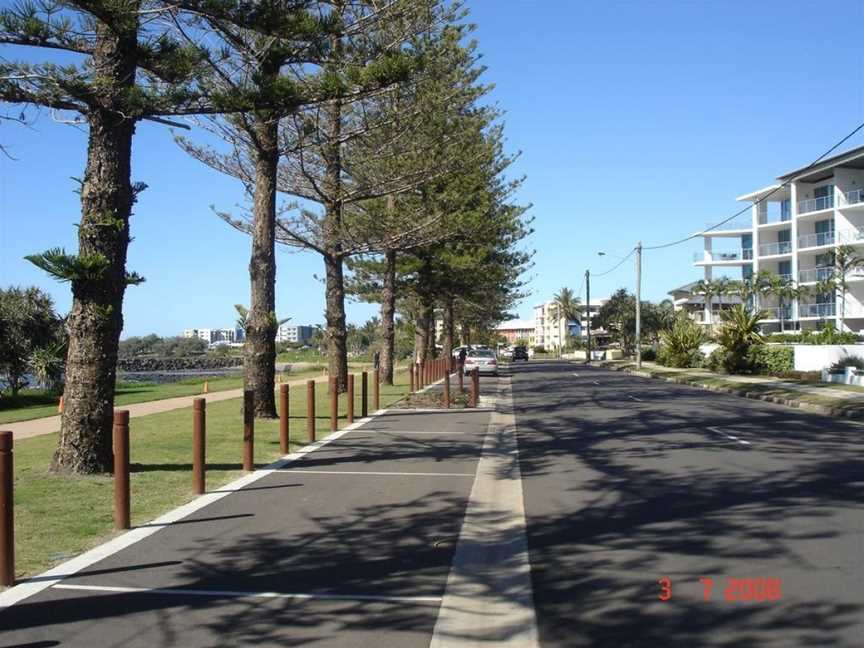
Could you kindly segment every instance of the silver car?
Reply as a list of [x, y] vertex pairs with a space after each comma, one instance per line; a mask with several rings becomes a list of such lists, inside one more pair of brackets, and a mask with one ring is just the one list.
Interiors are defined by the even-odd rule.
[[487, 349], [485, 350], [472, 350], [467, 353], [464, 366], [464, 371], [466, 375], [476, 368], [482, 374], [498, 375], [498, 367], [496, 355], [493, 351]]

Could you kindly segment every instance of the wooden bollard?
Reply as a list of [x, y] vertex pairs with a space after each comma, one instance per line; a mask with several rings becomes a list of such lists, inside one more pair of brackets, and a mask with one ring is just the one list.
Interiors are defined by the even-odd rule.
[[205, 380], [203, 384], [203, 393], [208, 393], [208, 381]]
[[243, 471], [254, 471], [254, 392], [247, 389], [244, 393], [243, 422], [244, 420], [243, 435]]
[[316, 411], [315, 400], [315, 380], [307, 380], [307, 436], [309, 442], [314, 442], [316, 437], [315, 424]]
[[113, 421], [114, 484], [114, 524], [116, 529], [123, 530], [131, 528], [130, 502], [129, 461], [129, 410], [119, 410], [114, 412]]
[[464, 367], [462, 363], [458, 363], [457, 369], [458, 377], [458, 389], [460, 394], [464, 394]]
[[354, 374], [348, 374], [346, 413], [346, 420], [347, 424], [352, 424], [354, 420], [354, 411], [355, 389], [355, 378]]
[[472, 372], [472, 382], [474, 394], [474, 405], [476, 408], [479, 404], [480, 390], [479, 373], [479, 369], [475, 368]]
[[289, 422], [289, 385], [281, 383], [280, 388], [279, 414], [280, 418], [280, 452], [285, 455], [290, 453]]
[[417, 376], [416, 383], [417, 390], [420, 391], [424, 388], [423, 379], [422, 364], [418, 362], [419, 363], [415, 363], [415, 371]]
[[474, 372], [472, 371], [470, 376], [469, 389], [468, 407], [472, 408], [477, 407], [477, 388], [476, 384], [474, 380]]
[[330, 402], [330, 431], [333, 432], [337, 431], [338, 427], [338, 399], [339, 395], [338, 390], [338, 383], [336, 377], [332, 377], [329, 382]]
[[193, 403], [193, 469], [192, 473], [193, 483], [193, 492], [198, 495], [205, 493], [206, 447], [206, 400], [203, 398], [194, 398]]
[[413, 364], [409, 364], [408, 373], [409, 371], [410, 393], [415, 393], [415, 373]]
[[13, 467], [13, 432], [3, 430], [0, 434], [0, 586], [7, 587], [14, 585], [15, 577], [14, 529]]
[[378, 411], [380, 408], [380, 368], [374, 371], [373, 378], [373, 410]]
[[62, 414], [64, 409], [64, 396], [61, 395], [58, 404], [58, 408], [57, 412]]
[[450, 378], [449, 373], [445, 373], [443, 380], [443, 403], [445, 408], [450, 409]]
[[368, 415], [368, 371], [363, 371], [361, 375], [361, 417], [365, 419]]

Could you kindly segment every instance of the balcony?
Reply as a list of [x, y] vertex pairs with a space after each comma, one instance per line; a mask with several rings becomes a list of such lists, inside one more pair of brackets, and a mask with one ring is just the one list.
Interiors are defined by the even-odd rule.
[[864, 230], [856, 229], [850, 229], [839, 232], [837, 238], [839, 243], [848, 244], [855, 244], [864, 241]]
[[759, 256], [772, 256], [786, 254], [790, 254], [792, 250], [791, 242], [787, 241], [764, 244], [759, 245]]
[[738, 251], [718, 252], [713, 252], [709, 254], [705, 252], [695, 252], [693, 258], [694, 262], [707, 264], [716, 263], [721, 263], [725, 262], [734, 264], [752, 260], [753, 256], [753, 249], [743, 249]]
[[762, 308], [761, 310], [765, 316], [763, 319], [768, 320], [788, 320], [792, 319], [792, 310], [791, 305], [786, 305], [781, 307], [776, 307]]
[[834, 208], [834, 195], [827, 196], [813, 199], [798, 201], [798, 215], [802, 214]]
[[864, 189], [859, 189], [853, 191], [847, 192], [843, 194], [843, 202], [844, 206], [848, 206], [857, 205], [864, 203]]
[[836, 315], [836, 303], [817, 303], [813, 304], [803, 304], [799, 305], [799, 318], [811, 318], [820, 317], [818, 318], [833, 317]]
[[749, 219], [740, 219], [717, 226], [716, 222], [707, 222], [705, 225], [706, 229], [704, 231], [709, 234], [730, 231], [752, 230], [752, 221]]
[[834, 271], [833, 267], [819, 267], [811, 269], [807, 269], [799, 271], [799, 283], [813, 283], [823, 281], [833, 277]]
[[828, 232], [824, 232], [798, 236], [798, 248], [809, 248], [829, 245], [833, 245], [836, 239], [834, 230]]

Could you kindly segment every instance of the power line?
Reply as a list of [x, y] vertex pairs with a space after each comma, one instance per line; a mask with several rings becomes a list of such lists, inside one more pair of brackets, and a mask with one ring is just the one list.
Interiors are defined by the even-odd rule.
[[[661, 249], [674, 246], [696, 238], [725, 224], [740, 216], [751, 209], [753, 205], [749, 205], [716, 224], [699, 232], [678, 240], [663, 244], [643, 247], [643, 250], [652, 250]], [[804, 174], [864, 128], [864, 121], [854, 129], [817, 158], [801, 171], [798, 177]], [[760, 204], [768, 199], [773, 194], [788, 186], [796, 178], [793, 178], [776, 187], [768, 193], [753, 203], [755, 205]]]
[[628, 254], [628, 255], [622, 258], [615, 266], [608, 270], [602, 273], [592, 273], [592, 277], [601, 277], [610, 274], [618, 268], [634, 254], [637, 248], [633, 248]]

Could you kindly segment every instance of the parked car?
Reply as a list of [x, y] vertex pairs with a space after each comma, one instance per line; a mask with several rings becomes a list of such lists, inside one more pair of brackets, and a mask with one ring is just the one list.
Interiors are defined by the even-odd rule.
[[511, 357], [511, 361], [515, 362], [518, 360], [523, 360], [527, 362], [529, 359], [529, 355], [528, 350], [526, 346], [516, 346], [512, 348]]
[[464, 371], [466, 375], [476, 368], [480, 374], [489, 374], [497, 376], [498, 372], [497, 358], [492, 350], [472, 350], [468, 352], [465, 362]]

